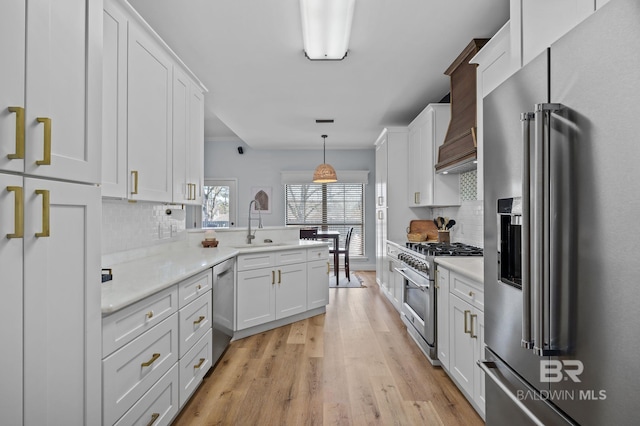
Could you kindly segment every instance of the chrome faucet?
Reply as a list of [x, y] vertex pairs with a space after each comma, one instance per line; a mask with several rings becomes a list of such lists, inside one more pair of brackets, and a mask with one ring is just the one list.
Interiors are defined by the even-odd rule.
[[261, 207], [258, 201], [254, 199], [250, 201], [249, 205], [248, 220], [248, 225], [247, 244], [251, 244], [253, 239], [255, 239], [255, 230], [253, 234], [252, 235], [251, 228], [251, 223], [252, 219], [251, 210], [252, 204], [256, 203], [255, 204], [258, 211], [259, 218], [258, 219], [258, 228], [263, 228], [263, 226], [261, 216]]

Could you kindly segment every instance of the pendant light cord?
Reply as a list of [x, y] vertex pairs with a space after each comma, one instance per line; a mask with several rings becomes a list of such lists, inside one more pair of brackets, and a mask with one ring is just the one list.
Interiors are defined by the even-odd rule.
[[327, 135], [323, 135], [321, 136], [323, 139], [323, 163], [326, 164], [326, 139]]

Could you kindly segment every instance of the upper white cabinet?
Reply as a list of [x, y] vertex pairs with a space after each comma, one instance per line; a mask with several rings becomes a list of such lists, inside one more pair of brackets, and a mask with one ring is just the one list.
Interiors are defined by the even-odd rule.
[[204, 171], [203, 157], [204, 153], [204, 127], [203, 123], [204, 99], [202, 90], [187, 77], [184, 73], [174, 66], [173, 99], [173, 203], [202, 204], [202, 190]]
[[553, 43], [604, 4], [607, 0], [540, 0], [534, 1], [512, 0], [510, 9], [512, 39], [511, 50], [520, 66], [525, 65]]
[[135, 200], [197, 204], [201, 202], [204, 168], [202, 163], [204, 141], [203, 98], [204, 88], [198, 80], [125, 0], [106, 0], [104, 6], [104, 42], [103, 85], [105, 94], [103, 104], [103, 168], [102, 172], [103, 196]]
[[101, 89], [100, 70], [101, 40], [100, 27], [101, 3], [82, 0], [52, 1], [48, 0], [19, 1], [8, 0], [0, 4], [0, 52], [3, 62], [0, 84], [0, 170], [26, 173], [37, 176], [57, 178], [81, 182], [100, 183], [100, 115]]
[[408, 161], [408, 207], [431, 206], [452, 206], [460, 204], [459, 187], [459, 174], [436, 174], [434, 166], [437, 162], [438, 149], [443, 143], [450, 120], [450, 104], [430, 104], [409, 124]]
[[127, 129], [129, 183], [128, 193], [130, 199], [168, 202], [172, 201], [172, 89], [173, 83], [172, 64], [170, 58], [159, 43], [138, 26], [130, 24], [128, 40], [127, 107], [128, 114]]

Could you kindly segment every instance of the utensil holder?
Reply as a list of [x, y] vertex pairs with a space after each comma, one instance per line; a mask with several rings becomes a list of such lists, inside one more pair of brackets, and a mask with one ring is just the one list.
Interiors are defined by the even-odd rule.
[[450, 241], [450, 231], [447, 230], [445, 231], [438, 230], [438, 242], [445, 243], [449, 243]]

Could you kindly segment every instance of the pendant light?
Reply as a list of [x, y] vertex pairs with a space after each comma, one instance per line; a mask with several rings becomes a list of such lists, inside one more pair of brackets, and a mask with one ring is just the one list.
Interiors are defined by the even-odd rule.
[[337, 181], [337, 177], [335, 169], [330, 165], [326, 163], [326, 141], [327, 135], [322, 135], [323, 141], [323, 164], [320, 164], [315, 170], [313, 178], [313, 183], [331, 183]]

